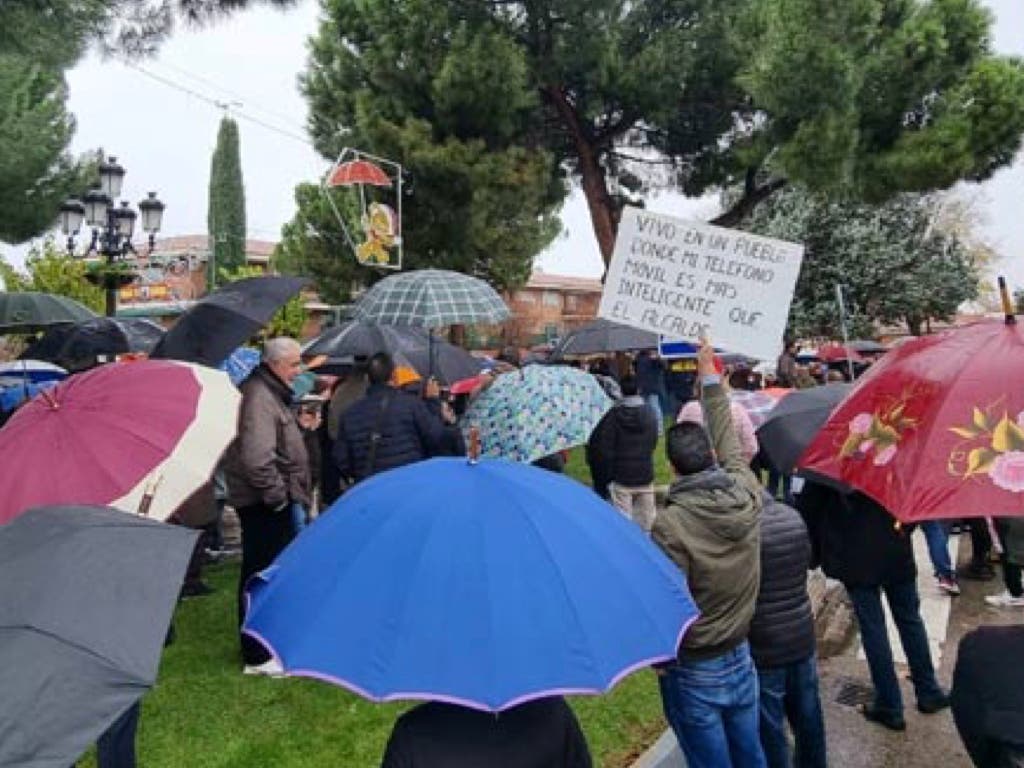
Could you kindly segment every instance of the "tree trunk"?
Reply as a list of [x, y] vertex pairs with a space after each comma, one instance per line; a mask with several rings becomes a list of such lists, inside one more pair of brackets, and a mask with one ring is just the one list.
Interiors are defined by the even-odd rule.
[[758, 205], [787, 184], [785, 179], [777, 179], [758, 187], [754, 186], [752, 177], [748, 175], [748, 182], [743, 196], [729, 209], [710, 221], [713, 224], [725, 227], [734, 227], [742, 222]]
[[608, 190], [605, 173], [600, 163], [599, 150], [581, 123], [575, 110], [560, 87], [551, 85], [544, 88], [543, 92], [557, 112], [570, 136], [576, 151], [582, 187], [588, 206], [593, 228], [605, 266], [610, 263], [616, 239], [619, 211]]

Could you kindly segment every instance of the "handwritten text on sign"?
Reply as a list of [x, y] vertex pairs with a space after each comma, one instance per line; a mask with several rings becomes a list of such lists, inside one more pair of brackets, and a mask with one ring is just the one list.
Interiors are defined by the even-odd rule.
[[625, 207], [598, 314], [603, 318], [680, 339], [697, 341], [706, 332], [711, 334], [716, 347], [766, 360], [774, 359], [780, 352], [790, 306], [803, 255], [801, 245]]

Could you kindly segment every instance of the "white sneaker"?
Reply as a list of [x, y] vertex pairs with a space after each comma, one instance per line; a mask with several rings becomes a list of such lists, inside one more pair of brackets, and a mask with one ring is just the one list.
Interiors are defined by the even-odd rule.
[[1024, 607], [1024, 596], [1020, 597], [1014, 597], [1007, 591], [1000, 593], [1002, 594], [986, 596], [985, 600], [987, 604], [997, 607]]
[[259, 665], [247, 665], [243, 667], [243, 675], [254, 675], [265, 676], [273, 678], [280, 678], [285, 676], [284, 669], [277, 660], [273, 658]]

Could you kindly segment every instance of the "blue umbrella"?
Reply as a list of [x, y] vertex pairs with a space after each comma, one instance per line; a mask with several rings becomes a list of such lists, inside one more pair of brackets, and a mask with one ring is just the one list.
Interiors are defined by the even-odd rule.
[[382, 473], [356, 486], [294, 541], [269, 568], [248, 584], [249, 608], [243, 629], [264, 643], [289, 674], [325, 679], [373, 700], [414, 699], [440, 700], [496, 712], [532, 699], [557, 694], [602, 693], [635, 669], [674, 658], [684, 632], [698, 614], [681, 572], [631, 523], [586, 487], [564, 476], [501, 460], [483, 460], [474, 465], [461, 458], [438, 458]]
[[248, 347], [238, 347], [217, 367], [221, 370], [226, 372], [234, 385], [239, 386], [260, 363], [261, 355], [259, 351]]
[[33, 382], [25, 382], [6, 385], [0, 380], [0, 413], [6, 413], [12, 410], [31, 399], [44, 390], [56, 386], [58, 380], [50, 380], [37, 383]]

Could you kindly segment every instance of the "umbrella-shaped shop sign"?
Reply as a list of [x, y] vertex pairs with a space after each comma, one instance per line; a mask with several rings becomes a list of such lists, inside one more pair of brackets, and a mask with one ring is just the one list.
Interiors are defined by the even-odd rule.
[[[347, 242], [361, 265], [398, 270], [402, 267], [402, 240], [401, 231], [403, 170], [400, 164], [351, 148], [344, 148], [324, 181], [321, 190], [333, 210]], [[349, 189], [358, 196], [359, 212], [359, 225], [362, 230], [362, 240], [358, 244], [334, 198], [335, 190], [342, 194]]]
[[11, 521], [32, 507], [55, 504], [107, 504], [128, 512], [140, 511], [163, 521], [210, 478], [220, 456], [235, 435], [240, 395], [224, 373], [201, 366], [169, 361], [149, 360], [105, 365], [67, 379], [21, 407], [0, 432], [0, 461], [4, 474], [4, 493], [0, 495], [0, 524]]
[[0, 607], [0, 765], [63, 768], [73, 764], [120, 713], [136, 701], [156, 680], [161, 651], [196, 534], [184, 528], [135, 517], [107, 508], [73, 506], [34, 508], [9, 525], [0, 525], [0, 583], [6, 585]]
[[463, 418], [463, 424], [467, 437], [475, 426], [479, 431], [483, 455], [528, 463], [557, 452], [586, 443], [594, 429], [614, 403], [594, 377], [577, 369], [561, 366], [532, 365], [499, 376], [495, 382], [475, 400]]
[[441, 700], [496, 712], [535, 698], [565, 693], [602, 693], [633, 670], [675, 657], [680, 640], [697, 613], [681, 571], [635, 526], [583, 485], [561, 475], [503, 461], [439, 458], [384, 472], [356, 486], [291, 544], [270, 567], [251, 580], [244, 630], [262, 641], [291, 675], [313, 677], [339, 684], [373, 700], [410, 699]]

